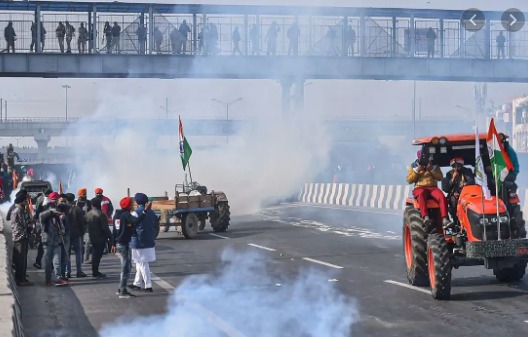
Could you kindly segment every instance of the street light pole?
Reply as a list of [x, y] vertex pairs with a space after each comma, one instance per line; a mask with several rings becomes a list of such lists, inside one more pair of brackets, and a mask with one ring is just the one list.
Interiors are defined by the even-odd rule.
[[62, 88], [65, 88], [65, 117], [66, 123], [68, 120], [68, 89], [72, 88], [68, 85], [63, 85]]
[[235, 103], [240, 101], [244, 98], [240, 97], [230, 102], [225, 102], [221, 100], [214, 98], [211, 99], [211, 100], [216, 102], [225, 106], [226, 114], [226, 120], [229, 120], [229, 107]]

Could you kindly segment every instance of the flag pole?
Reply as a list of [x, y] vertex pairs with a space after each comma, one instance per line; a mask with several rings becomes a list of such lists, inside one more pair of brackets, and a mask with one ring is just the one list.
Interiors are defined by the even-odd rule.
[[[480, 152], [480, 139], [478, 131], [478, 125], [476, 125], [474, 129], [475, 129], [475, 135], [476, 139], [475, 146], [475, 151], [478, 156], [477, 156], [475, 164], [479, 172], [483, 164], [482, 160], [482, 156]], [[483, 229], [483, 241], [487, 241], [486, 226], [485, 212], [484, 211], [485, 207], [484, 198], [484, 186], [481, 186], [481, 191], [482, 213], [482, 217], [483, 223], [482, 221]], [[485, 183], [483, 178], [481, 184], [487, 183], [487, 178]], [[478, 173], [485, 174], [484, 170], [483, 172]]]
[[190, 179], [192, 185], [193, 182], [192, 175], [190, 165], [190, 161], [188, 161], [187, 164], [189, 172], [189, 175]]
[[[494, 169], [496, 198], [496, 209], [497, 221], [498, 241], [502, 240], [501, 239], [501, 229], [500, 225], [499, 206], [499, 199], [498, 179], [501, 179], [500, 178], [497, 174], [497, 166], [494, 162]], [[493, 151], [495, 154], [495, 144], [497, 140], [496, 136], [496, 132], [494, 135], [493, 147]], [[495, 156], [494, 154], [494, 158], [495, 160]]]

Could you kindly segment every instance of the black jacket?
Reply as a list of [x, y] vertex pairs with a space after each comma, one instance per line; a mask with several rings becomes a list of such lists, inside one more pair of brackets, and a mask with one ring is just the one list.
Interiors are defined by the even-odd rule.
[[135, 225], [139, 223], [143, 220], [145, 216], [145, 212], [141, 212], [137, 217], [132, 215], [129, 210], [118, 209], [120, 210], [117, 210], [114, 218], [113, 235], [115, 242], [123, 245], [127, 245], [131, 242], [131, 238], [135, 231]]
[[475, 178], [473, 173], [471, 169], [463, 167], [461, 172], [453, 182], [452, 177], [453, 172], [452, 170], [448, 172], [441, 182], [442, 190], [450, 196], [455, 193], [460, 193], [462, 188], [461, 183], [463, 178], [465, 185], [475, 185]]
[[67, 215], [67, 218], [70, 225], [70, 238], [78, 238], [83, 236], [85, 232], [86, 228], [86, 221], [84, 215], [84, 213], [78, 206], [72, 205]]
[[91, 242], [94, 244], [102, 244], [109, 240], [113, 245], [113, 237], [108, 225], [108, 220], [106, 216], [102, 212], [102, 211], [94, 207], [84, 216], [88, 226], [88, 230]]

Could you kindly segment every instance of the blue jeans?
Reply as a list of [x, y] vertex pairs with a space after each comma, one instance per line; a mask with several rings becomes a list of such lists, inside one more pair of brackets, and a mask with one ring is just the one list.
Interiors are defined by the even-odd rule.
[[[68, 256], [72, 257], [71, 256], [72, 249], [75, 253], [76, 263], [76, 272], [81, 274], [82, 270], [82, 257], [83, 246], [82, 237], [76, 237], [78, 238], [73, 237], [75, 238], [70, 238], [70, 248], [68, 252]], [[71, 273], [71, 258], [67, 260], [66, 271], [67, 273]]]
[[61, 253], [62, 247], [57, 244], [43, 244], [44, 251], [45, 273], [45, 277], [46, 281], [51, 281], [51, 274], [53, 268], [56, 278], [60, 277], [61, 267]]
[[116, 254], [120, 257], [121, 265], [120, 283], [119, 290], [122, 292], [127, 290], [127, 284], [131, 269], [131, 250], [128, 245], [125, 245], [118, 243], [116, 245]]

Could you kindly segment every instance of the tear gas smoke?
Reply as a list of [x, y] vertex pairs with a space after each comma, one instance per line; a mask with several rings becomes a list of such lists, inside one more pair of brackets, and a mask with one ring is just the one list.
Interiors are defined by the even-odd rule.
[[284, 276], [271, 276], [263, 256], [254, 252], [242, 252], [228, 249], [222, 253], [223, 270], [217, 275], [193, 276], [186, 278], [170, 297], [166, 314], [141, 318], [131, 321], [129, 317], [120, 319], [117, 324], [103, 327], [99, 334], [104, 337], [118, 337], [132, 335], [139, 337], [156, 336], [170, 337], [175, 336], [198, 337], [233, 336], [272, 337], [280, 336], [305, 337], [311, 336], [324, 337], [346, 337], [350, 335], [351, 325], [359, 319], [355, 301], [340, 294], [333, 282], [327, 282], [334, 277], [312, 269], [300, 271], [299, 275], [294, 279]]
[[[321, 122], [317, 117], [305, 115], [301, 116], [284, 117], [272, 115], [251, 120], [251, 128], [242, 131], [233, 137], [229, 137], [229, 143], [221, 136], [218, 147], [200, 148], [192, 144], [198, 144], [199, 138], [187, 133], [186, 137], [193, 148], [191, 163], [193, 179], [213, 190], [220, 190], [226, 192], [234, 213], [247, 213], [257, 211], [263, 202], [297, 194], [303, 183], [311, 180], [328, 162], [327, 156], [330, 143]], [[174, 185], [185, 180], [180, 158], [178, 141], [162, 150], [156, 148], [163, 142], [169, 143], [166, 137], [158, 139], [159, 131], [138, 119], [136, 123], [130, 123], [112, 130], [112, 136], [95, 136], [99, 132], [92, 125], [82, 120], [74, 126], [72, 132], [78, 136], [74, 148], [90, 147], [89, 157], [74, 153], [77, 169], [75, 187], [85, 186], [92, 191], [96, 187], [102, 187], [106, 194], [116, 200], [124, 195], [130, 186], [132, 193], [142, 191], [152, 196], [160, 196], [166, 191], [173, 197]], [[153, 104], [147, 91], [143, 98], [135, 99], [124, 96], [117, 100], [115, 94], [111, 99], [101, 98], [101, 104], [93, 117], [103, 121], [118, 117], [133, 120], [144, 115]], [[184, 132], [186, 119], [193, 119], [193, 114], [186, 114], [182, 116]], [[178, 137], [178, 132], [175, 128], [173, 137]]]

